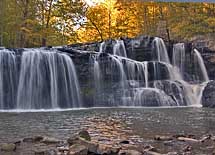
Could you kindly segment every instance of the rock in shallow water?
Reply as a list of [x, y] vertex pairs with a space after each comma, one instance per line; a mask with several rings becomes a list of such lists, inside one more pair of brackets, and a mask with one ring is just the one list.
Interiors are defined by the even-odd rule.
[[142, 155], [142, 153], [138, 151], [134, 150], [119, 150], [121, 151], [117, 154], [120, 155]]
[[43, 143], [48, 144], [55, 144], [63, 142], [62, 141], [55, 138], [49, 137], [45, 137], [42, 141]]
[[57, 155], [57, 152], [54, 150], [37, 150], [36, 152], [35, 150], [35, 155]]
[[88, 148], [86, 146], [78, 144], [74, 144], [76, 145], [72, 145], [69, 149], [68, 155], [87, 155], [88, 153]]
[[143, 152], [150, 151], [157, 152], [157, 149], [154, 147], [150, 145], [146, 145], [148, 146], [145, 146]]
[[169, 152], [165, 155], [180, 155], [176, 152]]
[[182, 141], [194, 143], [201, 142], [201, 141], [196, 139], [184, 137], [178, 137], [177, 139], [180, 141]]
[[42, 141], [44, 138], [45, 137], [40, 136], [37, 136], [33, 137], [28, 137], [23, 139], [23, 142], [29, 143], [38, 142]]
[[73, 137], [71, 137], [67, 139], [67, 142], [70, 146], [75, 144], [79, 142], [80, 140], [80, 138], [75, 136]]
[[96, 153], [94, 154], [99, 155], [117, 155], [120, 150], [120, 148], [111, 146], [103, 145], [104, 144], [100, 145], [99, 145]]
[[4, 143], [0, 145], [1, 150], [4, 151], [15, 151], [16, 149], [16, 145], [12, 143]]
[[170, 136], [156, 136], [155, 135], [154, 140], [161, 141], [169, 141], [174, 139]]
[[79, 145], [85, 146], [88, 150], [88, 152], [93, 153], [95, 153], [96, 155], [97, 151], [99, 145], [90, 141], [88, 141], [80, 137], [72, 137], [67, 140], [67, 141], [70, 146]]
[[80, 131], [78, 135], [82, 138], [88, 141], [92, 140], [91, 139], [91, 138], [87, 130], [83, 130], [81, 131]]
[[215, 81], [210, 81], [205, 88], [202, 95], [202, 103], [203, 107], [206, 107], [215, 108]]

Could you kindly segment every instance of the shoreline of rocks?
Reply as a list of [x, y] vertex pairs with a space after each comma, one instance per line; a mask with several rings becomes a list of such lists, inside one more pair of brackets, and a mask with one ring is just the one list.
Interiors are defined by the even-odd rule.
[[130, 127], [121, 121], [107, 117], [105, 120], [97, 116], [86, 119], [85, 125], [80, 127], [80, 129], [76, 135], [72, 134], [64, 137], [60, 136], [63, 139], [59, 139], [47, 136], [42, 135], [33, 135], [29, 137], [22, 138], [17, 141], [15, 140], [11, 143], [0, 143], [0, 155], [215, 155], [215, 135], [206, 134], [198, 135], [193, 135], [191, 130], [188, 135], [184, 133], [182, 134], [171, 134], [167, 132], [159, 135], [159, 132], [153, 134], [145, 133], [146, 134], [141, 136], [131, 127]]
[[[198, 139], [193, 135], [174, 135], [170, 136], [156, 135], [153, 140], [154, 145], [142, 143], [136, 144], [131, 144], [130, 140], [122, 140], [117, 144], [103, 144], [97, 141], [92, 140], [92, 138], [87, 130], [82, 130], [76, 135], [72, 136], [65, 141], [62, 141], [54, 138], [48, 137], [39, 136], [24, 138], [22, 140], [11, 143], [5, 143], [0, 145], [0, 154], [3, 155], [48, 155], [189, 155], [196, 154], [194, 150], [198, 147], [204, 146], [206, 150], [206, 154], [211, 154], [211, 155], [215, 154], [214, 150], [215, 142], [215, 136], [211, 135], [204, 136]], [[157, 148], [156, 146], [158, 143], [169, 148], [164, 152]], [[181, 150], [179, 151], [174, 147], [179, 144]], [[28, 150], [28, 146], [30, 148], [31, 145], [32, 149]], [[31, 150], [31, 153], [27, 152]]]

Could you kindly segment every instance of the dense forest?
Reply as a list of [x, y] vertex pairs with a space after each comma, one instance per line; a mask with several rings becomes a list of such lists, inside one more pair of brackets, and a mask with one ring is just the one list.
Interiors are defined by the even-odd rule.
[[79, 0], [0, 0], [0, 46], [11, 47], [35, 47], [51, 45], [61, 45], [82, 42], [101, 41], [110, 38], [117, 38], [125, 36], [132, 37], [142, 34], [151, 35], [156, 35], [169, 38], [167, 39], [189, 39], [197, 35], [206, 35], [204, 34], [215, 36], [215, 3], [191, 3], [159, 2], [145, 2], [137, 0], [130, 1], [120, 0], [93, 0]]

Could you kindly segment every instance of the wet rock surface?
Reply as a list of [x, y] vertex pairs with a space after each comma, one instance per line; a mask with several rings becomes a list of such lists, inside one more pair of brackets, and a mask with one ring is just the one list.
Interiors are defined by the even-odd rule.
[[3, 143], [3, 145], [2, 143], [0, 147], [2, 151], [6, 151], [10, 152], [11, 151], [15, 151], [16, 149], [16, 145], [12, 143]]
[[215, 108], [215, 81], [210, 81], [206, 86], [203, 92], [202, 99], [202, 103], [203, 107], [206, 107]]
[[[194, 58], [194, 54], [192, 51], [193, 48], [197, 48], [201, 54], [204, 60], [210, 79], [215, 80], [214, 72], [215, 70], [215, 63], [214, 59], [215, 57], [215, 53], [214, 48], [210, 48], [207, 44], [199, 45], [199, 41], [197, 40], [193, 40], [190, 42], [185, 42], [185, 49], [186, 59], [184, 63], [185, 63], [185, 69], [184, 76], [187, 81], [198, 80], [200, 80], [199, 79], [198, 75], [195, 75], [195, 71], [199, 68], [195, 66], [193, 61], [191, 60]], [[134, 38], [122, 38], [120, 39], [124, 41], [124, 43], [128, 58], [139, 61], [148, 61], [155, 60], [157, 59], [154, 50], [153, 52], [152, 44], [154, 37], [142, 35]], [[72, 54], [72, 57], [77, 60], [78, 65], [80, 60], [85, 60], [86, 61], [89, 56], [89, 53], [98, 52], [99, 52], [100, 48], [101, 42], [96, 42], [94, 43], [78, 44], [67, 46], [63, 46], [65, 47], [58, 49], [61, 51]], [[102, 49], [103, 53], [113, 54], [113, 47], [116, 42], [116, 40], [106, 40]], [[165, 42], [167, 47], [168, 53], [170, 60], [172, 60], [173, 50], [173, 44], [177, 43], [176, 41], [173, 41], [169, 42]], [[84, 52], [80, 52], [81, 51], [86, 51]], [[79, 55], [78, 52], [76, 51], [79, 51]]]

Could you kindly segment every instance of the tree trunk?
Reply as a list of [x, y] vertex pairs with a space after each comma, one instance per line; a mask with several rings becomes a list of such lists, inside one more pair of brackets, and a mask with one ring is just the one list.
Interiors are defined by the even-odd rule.
[[111, 3], [110, 5], [111, 1], [109, 1], [108, 12], [108, 36], [110, 40], [111, 38]]
[[101, 41], [103, 41], [103, 36], [101, 32], [95, 23], [89, 18], [88, 18], [92, 24], [96, 29], [100, 37]]
[[[46, 20], [45, 30], [48, 30], [49, 26], [49, 24], [51, 16], [52, 6], [53, 0], [51, 0], [49, 4], [48, 8], [47, 12], [48, 10], [47, 22]], [[47, 46], [47, 34], [45, 33], [44, 37], [42, 39], [42, 46]]]
[[[4, 21], [0, 20], [0, 46], [3, 46], [3, 22]], [[0, 14], [0, 19], [3, 19], [4, 15], [4, 1], [2, 0], [0, 2], [0, 11], [1, 9]]]
[[[23, 1], [24, 8], [23, 11], [23, 19], [24, 23], [20, 26], [25, 29], [26, 27], [27, 29], [27, 25], [26, 21], [28, 17], [28, 11], [29, 7], [28, 9], [29, 5], [29, 0], [27, 0]], [[26, 34], [25, 30], [22, 30], [20, 36], [20, 44], [19, 42], [20, 46], [21, 47], [25, 47], [26, 45]]]

